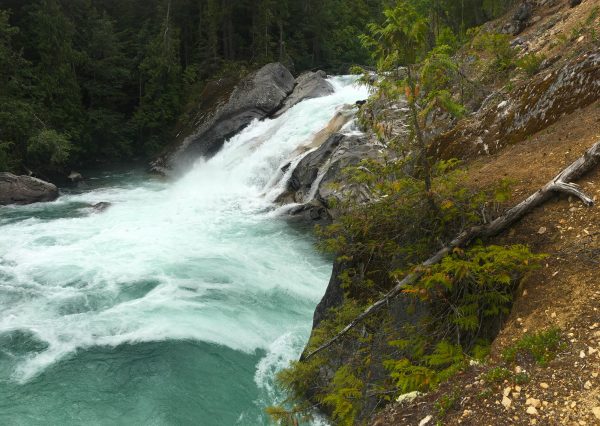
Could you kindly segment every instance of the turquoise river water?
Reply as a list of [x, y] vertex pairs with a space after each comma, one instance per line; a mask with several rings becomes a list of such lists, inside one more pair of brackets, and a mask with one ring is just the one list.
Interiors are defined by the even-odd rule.
[[[279, 217], [273, 202], [285, 181], [280, 168], [289, 161], [297, 161], [297, 148], [310, 143], [312, 137], [326, 125], [340, 106], [367, 97], [365, 89], [354, 86], [350, 77], [331, 78], [335, 94], [301, 103], [277, 119], [253, 123], [208, 161], [198, 161], [192, 170], [176, 181], [168, 181], [134, 171], [95, 173], [81, 188], [62, 191], [62, 196], [55, 202], [15, 207], [0, 207], [0, 425], [198, 425], [215, 426], [268, 424], [263, 407], [281, 401], [283, 396], [274, 388], [274, 374], [298, 356], [309, 335], [314, 308], [324, 292], [331, 270], [331, 262], [316, 253], [310, 232], [293, 228]], [[99, 213], [89, 206], [102, 201], [113, 205]]]

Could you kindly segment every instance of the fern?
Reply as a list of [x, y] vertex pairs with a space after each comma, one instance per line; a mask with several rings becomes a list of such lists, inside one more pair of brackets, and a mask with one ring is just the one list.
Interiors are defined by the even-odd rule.
[[[447, 341], [442, 341], [437, 344], [432, 352], [427, 355], [413, 351], [410, 354], [412, 361], [406, 357], [398, 360], [388, 360], [383, 364], [390, 372], [390, 376], [398, 390], [402, 393], [417, 391], [425, 392], [450, 378], [463, 367], [466, 359], [462, 349], [459, 345], [454, 345]], [[407, 349], [410, 345], [403, 341], [401, 347], [396, 341], [390, 344]], [[421, 339], [421, 344], [425, 341]]]
[[340, 425], [347, 426], [352, 426], [359, 411], [362, 394], [362, 390], [364, 385], [362, 381], [356, 377], [349, 366], [342, 366], [336, 372], [330, 387], [330, 392], [322, 398], [322, 402], [333, 409], [332, 416]]

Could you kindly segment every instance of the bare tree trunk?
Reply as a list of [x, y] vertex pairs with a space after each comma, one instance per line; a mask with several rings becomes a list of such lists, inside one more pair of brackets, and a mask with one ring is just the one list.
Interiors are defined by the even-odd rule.
[[167, 40], [169, 30], [170, 20], [171, 0], [169, 0], [167, 4], [167, 8], [165, 22], [165, 28], [163, 36], [163, 43], [165, 47], [165, 50], [169, 50], [167, 49], [169, 48], [167, 44], [168, 38]]
[[579, 198], [586, 206], [590, 207], [594, 205], [594, 201], [582, 192], [579, 186], [570, 182], [583, 176], [600, 164], [600, 141], [595, 144], [579, 158], [560, 173], [543, 187], [534, 193], [525, 200], [510, 209], [503, 215], [486, 225], [476, 226], [460, 234], [445, 247], [440, 250], [401, 280], [381, 299], [371, 305], [340, 332], [330, 340], [301, 359], [305, 361], [329, 347], [361, 322], [372, 314], [388, 304], [390, 300], [400, 294], [405, 287], [415, 282], [424, 274], [423, 269], [438, 263], [455, 248], [469, 245], [473, 240], [495, 236], [515, 223], [527, 214], [550, 199], [557, 193], [565, 193]]

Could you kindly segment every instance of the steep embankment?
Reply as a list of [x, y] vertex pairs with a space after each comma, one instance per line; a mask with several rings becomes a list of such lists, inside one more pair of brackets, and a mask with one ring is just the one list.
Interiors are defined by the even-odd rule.
[[[600, 299], [600, 212], [597, 206], [587, 209], [577, 200], [564, 196], [557, 196], [491, 242], [498, 244], [527, 244], [536, 252], [549, 254], [541, 269], [529, 275], [520, 288], [511, 313], [493, 344], [490, 360], [482, 365], [473, 365], [433, 392], [409, 402], [392, 404], [372, 420], [373, 425], [399, 424], [403, 425], [426, 424], [505, 425], [587, 425], [600, 423], [600, 312], [598, 306]], [[534, 23], [519, 36], [518, 42], [530, 52], [546, 55], [547, 67], [530, 79], [518, 81], [514, 91], [495, 93], [474, 116], [461, 122], [437, 140], [436, 151], [444, 156], [459, 156], [466, 160], [467, 182], [471, 187], [486, 188], [505, 177], [514, 182], [514, 191], [506, 206], [514, 205], [537, 190], [600, 139], [600, 56], [597, 39], [599, 1], [589, 0], [572, 9], [566, 1], [539, 2], [532, 15]], [[545, 367], [528, 357], [518, 357], [515, 362], [506, 362], [502, 354], [524, 336], [553, 328], [559, 328], [563, 343], [555, 359]], [[600, 170], [596, 170], [577, 182], [596, 202], [600, 201]]]
[[[437, 391], [411, 404], [390, 406], [373, 424], [417, 424], [429, 415], [435, 416], [439, 412], [436, 402], [445, 395], [450, 395], [460, 389], [457, 400], [442, 424], [500, 424], [504, 425], [523, 424], [578, 424], [582, 421], [592, 424], [598, 421], [593, 410], [600, 405], [598, 369], [600, 343], [598, 302], [600, 298], [600, 283], [597, 278], [600, 265], [600, 212], [597, 207], [586, 209], [578, 201], [565, 197], [558, 198], [530, 214], [508, 232], [493, 241], [498, 244], [529, 244], [534, 251], [549, 254], [542, 269], [531, 274], [520, 289], [511, 314], [492, 347], [492, 360], [488, 365], [472, 367], [443, 386]], [[526, 141], [506, 148], [494, 156], [477, 159], [468, 166], [470, 185], [485, 188], [499, 178], [510, 177], [515, 183], [515, 190], [507, 205], [515, 204], [538, 189], [600, 138], [600, 102], [565, 116], [553, 125], [533, 135]], [[498, 366], [502, 351], [528, 332], [538, 332], [552, 327], [559, 327], [568, 339], [567, 345], [547, 367], [540, 367], [530, 360], [523, 360], [512, 368], [528, 372], [529, 381], [518, 384], [510, 380], [491, 384], [483, 380], [485, 373]], [[584, 190], [596, 200], [600, 200], [600, 169], [580, 181]], [[538, 414], [526, 414], [528, 398], [540, 399], [541, 407], [534, 402]], [[510, 386], [511, 406], [507, 409], [501, 404], [504, 390]]]
[[[593, 369], [598, 360], [597, 312], [592, 302], [600, 295], [594, 281], [600, 249], [596, 210], [583, 208], [578, 202], [558, 195], [555, 200], [535, 211], [508, 231], [488, 242], [501, 245], [524, 244], [536, 252], [549, 254], [541, 270], [530, 275], [518, 292], [513, 311], [493, 345], [489, 364], [468, 368], [434, 391], [408, 404], [393, 404], [373, 420], [373, 424], [429, 424], [436, 420], [443, 423], [496, 424], [564, 424], [571, 421], [590, 422], [600, 417], [596, 388], [600, 383]], [[600, 2], [594, 0], [581, 1], [522, 1], [503, 19], [487, 24], [480, 34], [510, 33], [505, 53], [511, 65], [498, 71], [494, 66], [494, 57], [477, 51], [478, 36], [457, 54], [464, 78], [475, 92], [467, 106], [472, 112], [458, 122], [438, 110], [426, 124], [425, 133], [432, 141], [430, 155], [437, 159], [460, 158], [466, 169], [466, 184], [474, 189], [487, 189], [505, 177], [515, 182], [513, 196], [501, 207], [508, 208], [536, 191], [599, 139], [600, 59], [596, 32], [600, 24]], [[329, 197], [362, 196], [361, 188], [350, 188], [334, 165], [340, 153], [346, 158], [354, 152], [358, 158], [385, 158], [387, 151], [374, 135], [360, 136], [356, 145], [349, 136], [334, 135], [319, 148], [301, 161], [288, 184], [288, 197], [303, 205], [296, 210], [314, 221], [337, 216]], [[549, 368], [543, 369], [530, 360], [518, 358], [514, 366], [502, 362], [500, 353], [523, 336], [524, 331], [538, 332], [558, 326], [567, 344]], [[334, 371], [351, 360], [360, 343], [346, 339], [327, 358], [327, 367], [318, 370], [315, 387], [326, 388], [332, 384]], [[388, 137], [406, 138], [406, 104], [398, 100], [387, 105], [379, 131]], [[345, 297], [339, 276], [348, 265], [336, 264], [326, 294], [315, 313], [314, 330], [331, 308], [340, 307]], [[370, 359], [366, 374], [373, 383], [382, 378], [381, 357], [386, 350], [384, 331], [376, 330], [372, 334], [376, 356]], [[355, 420], [366, 421], [382, 402], [375, 393], [366, 392]], [[598, 196], [599, 171], [584, 177], [583, 188], [589, 195]], [[483, 380], [481, 374], [505, 367], [517, 370], [496, 382]], [[399, 297], [390, 303], [390, 312], [402, 312], [403, 301]], [[397, 324], [412, 321], [394, 313]]]

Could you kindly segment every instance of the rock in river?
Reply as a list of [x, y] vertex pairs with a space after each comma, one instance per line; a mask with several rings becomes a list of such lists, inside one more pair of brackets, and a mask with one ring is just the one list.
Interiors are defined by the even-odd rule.
[[296, 80], [296, 84], [292, 93], [286, 99], [281, 109], [276, 112], [274, 116], [278, 117], [297, 104], [305, 100], [326, 96], [334, 92], [334, 87], [326, 80], [327, 74], [323, 71], [317, 71], [315, 72], [307, 72], [300, 75]]
[[52, 201], [56, 199], [59, 195], [57, 187], [52, 184], [36, 178], [28, 176], [19, 176], [9, 173], [4, 172], [0, 174], [0, 205], [17, 204], [28, 204], [37, 202]]

